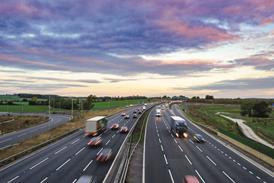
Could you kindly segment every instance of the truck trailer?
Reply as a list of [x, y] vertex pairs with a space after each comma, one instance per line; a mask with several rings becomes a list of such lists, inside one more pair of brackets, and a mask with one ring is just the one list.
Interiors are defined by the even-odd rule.
[[177, 137], [182, 137], [186, 138], [188, 135], [188, 129], [186, 121], [182, 118], [178, 116], [171, 116], [171, 121], [170, 125], [171, 129], [171, 133], [172, 133]]
[[161, 117], [161, 109], [156, 109], [156, 117]]
[[108, 122], [105, 116], [97, 116], [92, 118], [91, 118], [86, 121], [85, 131], [85, 135], [88, 136], [96, 136], [100, 134], [104, 131], [106, 130], [107, 122]]

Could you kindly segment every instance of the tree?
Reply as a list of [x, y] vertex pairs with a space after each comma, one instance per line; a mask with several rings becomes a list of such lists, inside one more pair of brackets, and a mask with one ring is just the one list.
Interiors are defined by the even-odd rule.
[[94, 106], [94, 102], [95, 102], [97, 97], [94, 95], [89, 95], [83, 103], [83, 106], [84, 110], [89, 110], [93, 108]]
[[255, 117], [269, 117], [270, 112], [271, 114], [272, 109], [267, 102], [263, 101], [259, 102], [258, 102], [253, 105], [252, 109], [253, 113], [252, 115]]
[[210, 100], [210, 99], [213, 100], [215, 98], [211, 95], [207, 95], [206, 94], [205, 99]]
[[245, 101], [247, 102], [242, 102], [241, 105], [241, 112], [240, 112], [242, 116], [247, 116], [245, 115], [252, 116], [252, 111], [253, 103], [249, 101]]

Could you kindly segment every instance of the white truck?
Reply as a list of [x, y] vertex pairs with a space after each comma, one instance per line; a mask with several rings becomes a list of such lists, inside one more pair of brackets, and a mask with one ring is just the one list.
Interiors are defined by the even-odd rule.
[[96, 136], [100, 134], [101, 133], [106, 130], [107, 122], [108, 122], [105, 116], [97, 116], [92, 118], [91, 118], [86, 121], [85, 130], [85, 135], [88, 136]]
[[161, 109], [156, 109], [156, 117], [161, 117]]
[[171, 133], [172, 133], [178, 137], [182, 137], [187, 138], [188, 136], [188, 128], [187, 124], [185, 120], [179, 116], [171, 116], [171, 121], [170, 125], [171, 129]]

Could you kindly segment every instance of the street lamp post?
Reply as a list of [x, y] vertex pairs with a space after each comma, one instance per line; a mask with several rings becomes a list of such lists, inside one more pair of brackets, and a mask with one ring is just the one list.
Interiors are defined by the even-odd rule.
[[73, 99], [72, 97], [71, 110], [71, 115], [73, 119]]

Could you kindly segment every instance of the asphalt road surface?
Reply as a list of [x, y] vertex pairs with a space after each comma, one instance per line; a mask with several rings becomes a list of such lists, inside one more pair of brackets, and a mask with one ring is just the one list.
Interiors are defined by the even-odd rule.
[[[184, 117], [176, 105], [173, 105], [171, 111], [167, 109], [162, 111], [162, 117], [156, 117], [155, 107], [152, 111], [149, 116], [147, 127], [145, 143], [145, 150], [144, 182], [149, 183], [155, 182], [174, 183], [182, 183], [185, 175], [194, 175], [203, 183], [227, 183], [231, 182], [234, 183], [238, 182], [245, 183], [257, 183], [274, 182], [273, 173], [270, 175], [266, 173], [256, 166], [228, 148], [213, 137], [209, 136], [194, 125], [185, 118]], [[196, 133], [202, 134], [206, 138], [207, 142], [204, 144], [200, 144], [193, 142], [192, 137], [185, 139], [175, 138], [170, 132], [170, 116], [172, 115], [182, 116], [187, 122], [191, 134]]]
[[0, 149], [4, 149], [5, 148], [13, 145], [17, 143], [27, 139], [33, 136], [49, 130], [50, 129], [67, 122], [70, 120], [70, 116], [66, 115], [51, 115], [48, 122], [43, 123], [35, 126], [18, 131], [13, 132], [6, 134], [0, 136]]
[[[103, 146], [96, 148], [91, 148], [87, 146], [87, 144], [90, 138], [84, 136], [83, 129], [76, 132], [44, 148], [43, 149], [0, 170], [0, 182], [25, 182], [29, 183], [50, 182], [76, 182], [79, 177], [83, 175], [90, 175], [95, 176], [98, 182], [102, 181], [107, 173], [118, 151], [126, 136], [126, 134], [121, 134], [117, 131], [107, 130], [100, 136], [103, 138]], [[114, 123], [119, 123], [121, 126], [126, 125], [130, 130], [136, 121], [136, 119], [132, 119], [134, 107], [125, 111], [130, 115], [130, 119], [126, 120], [119, 113], [109, 118], [108, 128]], [[95, 160], [97, 153], [107, 147], [112, 148], [113, 155], [111, 160], [106, 163], [100, 163]]]

